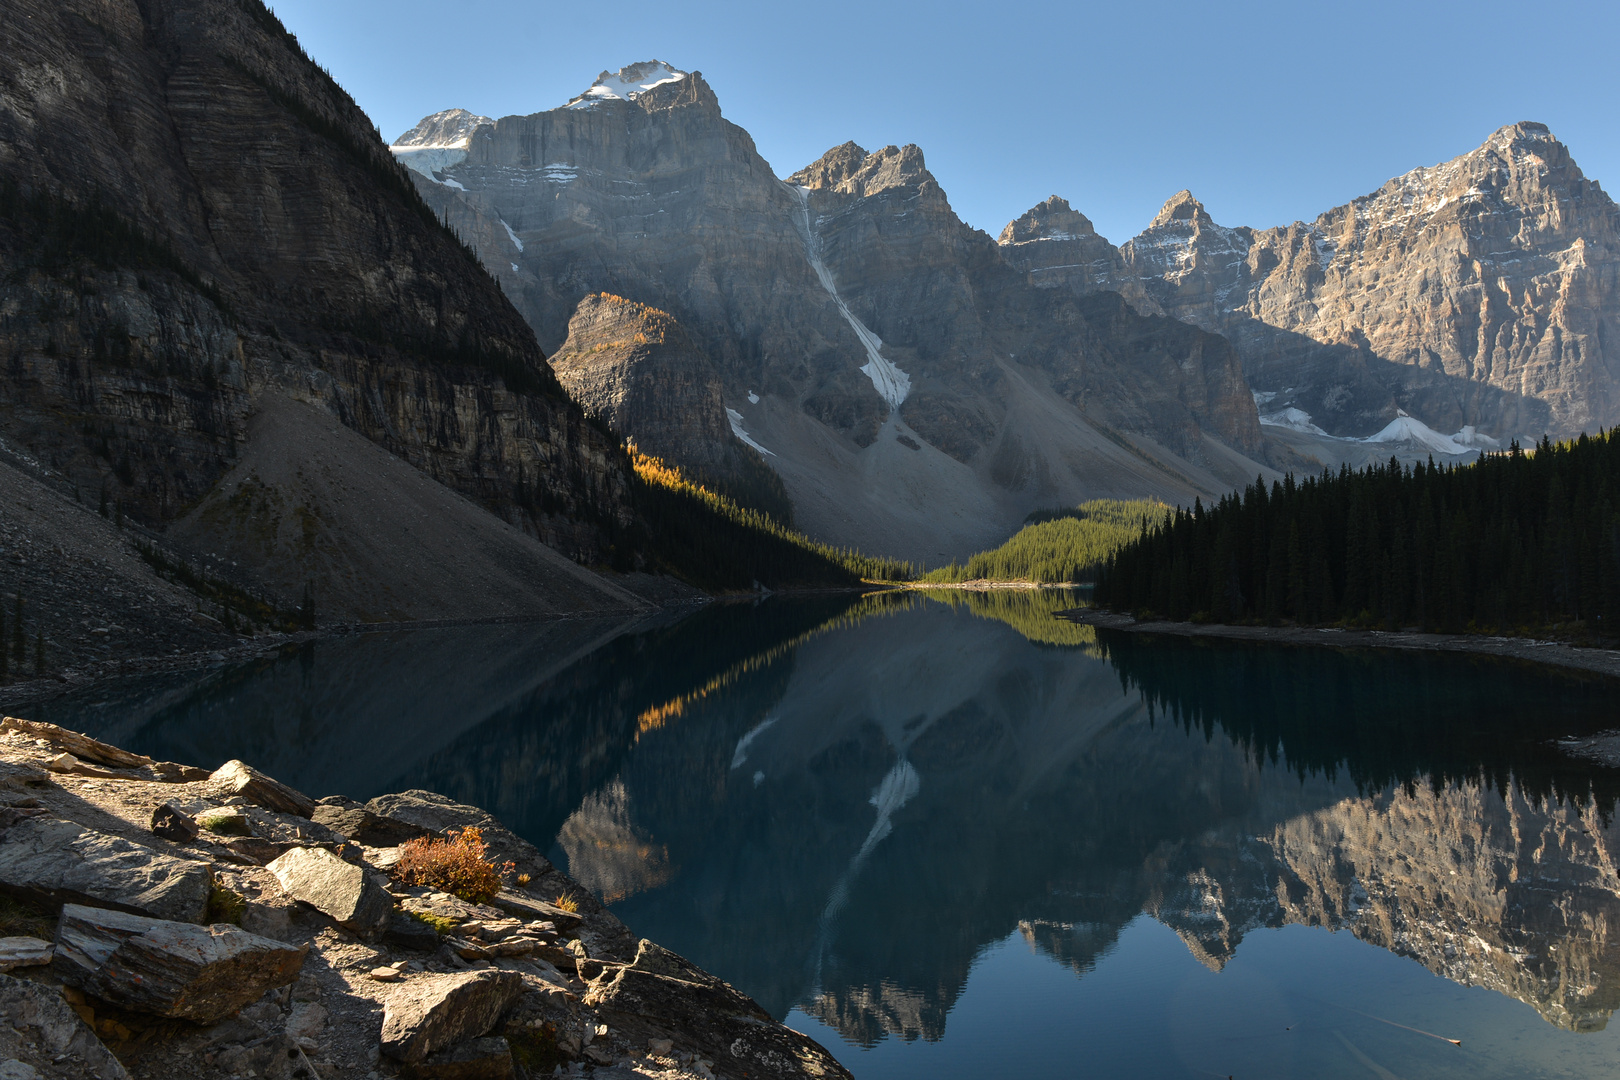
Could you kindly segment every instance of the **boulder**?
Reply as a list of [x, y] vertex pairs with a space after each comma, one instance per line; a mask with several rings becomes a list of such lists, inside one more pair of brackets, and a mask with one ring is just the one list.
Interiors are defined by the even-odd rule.
[[406, 980], [386, 1001], [381, 1037], [381, 1053], [405, 1063], [418, 1063], [434, 1052], [490, 1032], [507, 1008], [523, 993], [523, 979], [513, 971], [489, 970], [456, 974], [419, 976]]
[[221, 787], [230, 795], [238, 795], [251, 803], [272, 810], [308, 818], [313, 814], [316, 805], [314, 800], [290, 787], [269, 777], [237, 759], [224, 764], [211, 775], [210, 781]]
[[0, 975], [0, 1061], [11, 1066], [11, 1078], [52, 1080], [129, 1080], [127, 1072], [56, 990], [40, 984]]
[[505, 1038], [498, 1035], [474, 1039], [429, 1055], [420, 1062], [405, 1065], [400, 1072], [407, 1080], [510, 1080], [514, 1075], [513, 1060], [510, 1046]]
[[31, 818], [15, 822], [0, 835], [0, 890], [52, 907], [68, 903], [88, 903], [159, 918], [195, 923], [204, 922], [214, 875], [209, 863], [164, 854], [150, 847], [57, 818]]
[[363, 806], [347, 806], [323, 804], [317, 806], [312, 816], [313, 821], [326, 827], [352, 841], [371, 847], [393, 847], [412, 839], [432, 835], [432, 830], [409, 822], [379, 814]]
[[386, 891], [373, 882], [365, 868], [351, 864], [324, 848], [293, 848], [269, 863], [268, 868], [288, 895], [319, 910], [350, 930], [364, 934], [379, 930], [385, 925], [393, 906], [393, 899]]
[[215, 1023], [298, 977], [308, 946], [295, 947], [222, 924], [204, 927], [70, 904], [63, 910], [57, 933], [53, 972], [65, 983], [122, 1008], [204, 1024]]
[[189, 843], [199, 835], [200, 827], [192, 817], [170, 803], [165, 803], [155, 809], [152, 816], [150, 828], [154, 835], [179, 843]]
[[20, 967], [31, 967], [48, 965], [51, 961], [52, 953], [52, 943], [36, 938], [27, 936], [0, 937], [0, 972], [7, 972]]

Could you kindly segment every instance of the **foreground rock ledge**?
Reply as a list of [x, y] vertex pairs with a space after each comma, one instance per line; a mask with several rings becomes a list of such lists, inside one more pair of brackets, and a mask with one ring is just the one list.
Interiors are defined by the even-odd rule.
[[[124, 763], [136, 756], [47, 724], [18, 722], [0, 734], [0, 891], [23, 902], [32, 922], [4, 951], [11, 975], [0, 975], [0, 1066], [23, 1076], [221, 1080], [252, 1075], [265, 1080], [365, 1080], [374, 1077], [523, 1080], [556, 1074], [663, 1080], [849, 1078], [822, 1046], [774, 1021], [754, 1001], [678, 956], [636, 936], [534, 848], [483, 811], [422, 790], [381, 797], [365, 804], [334, 796], [315, 800], [237, 761], [213, 773], [184, 765], [123, 776], [96, 770], [50, 771], [50, 763], [75, 749]], [[512, 883], [486, 904], [395, 882], [386, 875], [404, 841], [469, 826], [481, 828], [493, 858], [514, 863]], [[251, 835], [241, 836], [179, 826], [228, 818]]]

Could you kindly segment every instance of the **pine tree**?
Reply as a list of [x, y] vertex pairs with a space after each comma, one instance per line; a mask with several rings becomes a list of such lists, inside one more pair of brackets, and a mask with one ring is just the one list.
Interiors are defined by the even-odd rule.
[[20, 673], [26, 658], [27, 636], [24, 627], [24, 602], [20, 593], [16, 597], [14, 612], [13, 626], [12, 657], [14, 664]]

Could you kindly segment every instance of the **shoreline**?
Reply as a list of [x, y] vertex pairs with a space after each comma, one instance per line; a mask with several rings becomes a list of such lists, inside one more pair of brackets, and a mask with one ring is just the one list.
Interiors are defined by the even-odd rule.
[[1077, 608], [1055, 614], [1077, 624], [1130, 633], [1159, 634], [1347, 649], [1364, 648], [1463, 653], [1500, 657], [1620, 679], [1620, 650], [1580, 648], [1556, 641], [1477, 635], [1379, 631], [1330, 628], [1243, 626], [1162, 621], [1140, 622], [1133, 617], [1093, 608]]
[[933, 590], [956, 590], [984, 592], [1006, 590], [1030, 591], [1049, 590], [1077, 591], [1091, 588], [1093, 583], [1050, 583], [985, 579], [976, 579], [960, 583], [908, 582], [893, 583], [897, 588], [916, 591]]

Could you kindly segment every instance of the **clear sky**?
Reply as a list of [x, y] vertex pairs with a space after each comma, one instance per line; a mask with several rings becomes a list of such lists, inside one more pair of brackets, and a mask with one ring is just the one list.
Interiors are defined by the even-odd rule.
[[916, 142], [961, 218], [992, 233], [1050, 193], [1065, 196], [1117, 244], [1141, 229], [1170, 194], [1189, 187], [1221, 224], [1262, 227], [1310, 218], [1416, 166], [1434, 164], [1477, 147], [1497, 127], [1524, 119], [1548, 123], [1589, 177], [1620, 187], [1620, 2], [1373, 0], [1345, 3], [1184, 0], [1118, 0], [1105, 4], [991, 0], [940, 3], [828, 0], [819, 3], [464, 0], [273, 0], [276, 13], [392, 139], [429, 113], [457, 106], [495, 117], [552, 109], [587, 87], [600, 71], [655, 57], [706, 75], [727, 117], [747, 129], [779, 175], [785, 176], [847, 139], [868, 148]]

